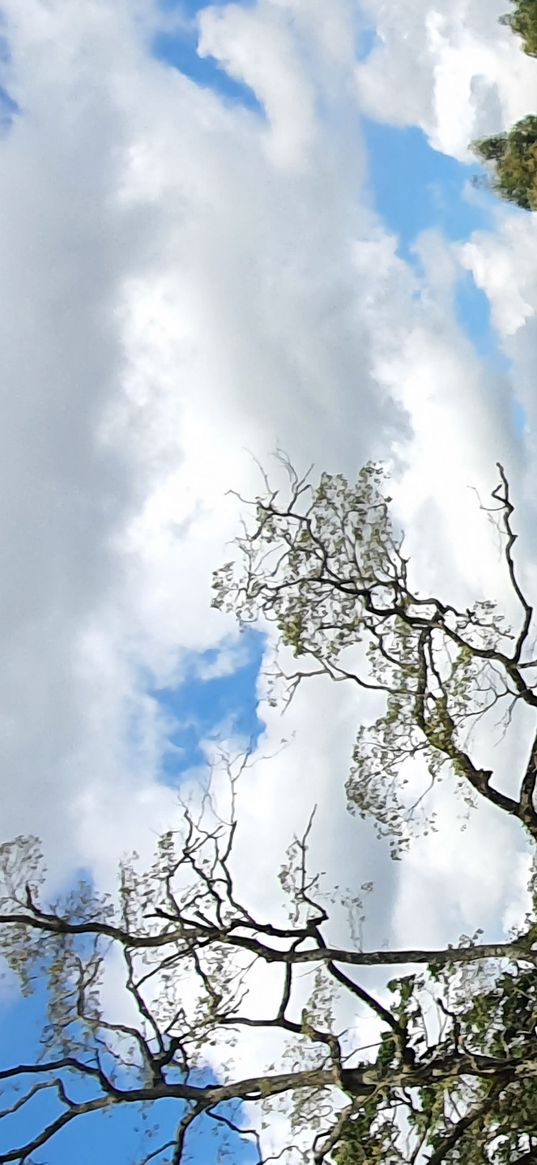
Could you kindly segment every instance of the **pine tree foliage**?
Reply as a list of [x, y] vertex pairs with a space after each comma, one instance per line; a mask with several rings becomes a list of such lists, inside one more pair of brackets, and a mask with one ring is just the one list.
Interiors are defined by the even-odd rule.
[[[490, 187], [504, 199], [528, 211], [537, 210], [537, 116], [530, 114], [516, 123], [509, 131], [484, 138], [473, 143], [473, 149], [479, 159], [489, 167]], [[537, 0], [512, 0], [511, 10], [500, 18], [500, 23], [506, 25], [521, 39], [523, 51], [531, 57], [537, 56]]]
[[512, 0], [511, 11], [500, 18], [500, 22], [510, 27], [513, 32], [522, 39], [524, 52], [531, 56], [537, 56], [537, 0]]
[[532, 211], [537, 210], [537, 116], [529, 115], [515, 124], [508, 132], [482, 139], [474, 143], [473, 149], [479, 158], [490, 166], [492, 187], [501, 197], [525, 210]]

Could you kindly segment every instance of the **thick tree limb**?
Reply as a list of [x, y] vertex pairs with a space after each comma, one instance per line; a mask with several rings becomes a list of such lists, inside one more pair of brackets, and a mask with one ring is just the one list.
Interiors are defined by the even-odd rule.
[[[245, 950], [270, 963], [292, 964], [337, 963], [358, 966], [403, 966], [412, 964], [461, 965], [487, 959], [519, 958], [532, 963], [537, 960], [537, 949], [533, 952], [523, 935], [513, 940], [442, 948], [408, 948], [366, 951], [315, 945], [305, 949], [277, 949], [250, 935], [241, 934], [235, 928], [239, 923], [220, 929], [216, 926], [199, 924], [154, 934], [132, 933], [121, 927], [95, 920], [77, 924], [52, 915], [37, 918], [19, 912], [12, 914], [0, 914], [0, 925], [24, 926], [54, 935], [99, 935], [111, 939], [130, 950], [150, 951], [168, 946], [178, 946], [177, 958], [191, 956], [193, 944], [220, 943], [231, 949]], [[255, 930], [273, 935], [275, 928], [258, 923]], [[304, 942], [310, 937], [307, 927], [304, 931]], [[296, 936], [296, 931], [280, 932]]]

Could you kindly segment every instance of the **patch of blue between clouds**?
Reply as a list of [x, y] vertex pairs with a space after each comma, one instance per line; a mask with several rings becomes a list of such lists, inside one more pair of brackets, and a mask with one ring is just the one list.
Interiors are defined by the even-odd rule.
[[[5, 132], [10, 128], [16, 115], [20, 113], [20, 108], [17, 103], [12, 97], [4, 85], [0, 84], [0, 133]], [[9, 64], [11, 57], [9, 43], [6, 37], [0, 34], [0, 68]], [[2, 16], [0, 12], [0, 27], [2, 22]]]
[[166, 784], [177, 785], [185, 771], [205, 763], [203, 741], [210, 739], [217, 740], [222, 731], [227, 736], [239, 737], [247, 747], [255, 747], [264, 727], [258, 714], [257, 683], [263, 657], [265, 638], [260, 632], [248, 629], [244, 631], [238, 646], [239, 653], [233, 670], [224, 675], [218, 674], [218, 665], [221, 649], [210, 650], [192, 657], [188, 663], [184, 680], [178, 687], [153, 690], [150, 694], [158, 702], [168, 721], [167, 748], [161, 763], [160, 779]]
[[[459, 243], [469, 238], [474, 231], [490, 229], [497, 204], [497, 197], [479, 186], [483, 173], [479, 164], [464, 164], [433, 149], [429, 144], [424, 133], [417, 127], [396, 127], [365, 119], [363, 126], [368, 153], [370, 189], [377, 210], [390, 230], [398, 236], [400, 257], [413, 266], [419, 268], [419, 257], [415, 248], [416, 241], [422, 232], [433, 228], [440, 231], [447, 240]], [[507, 371], [510, 363], [500, 348], [492, 325], [488, 298], [475, 282], [470, 272], [462, 273], [455, 286], [454, 303], [456, 316], [480, 358], [492, 363], [500, 371]], [[514, 424], [520, 430], [521, 425], [520, 410], [515, 406]], [[471, 196], [471, 183], [478, 183], [475, 197]]]
[[470, 201], [467, 196], [468, 184], [483, 173], [479, 165], [466, 165], [433, 149], [420, 129], [416, 127], [396, 127], [379, 123], [366, 118], [362, 123], [369, 157], [370, 184], [377, 209], [390, 229], [399, 235], [401, 255], [408, 261], [413, 262], [412, 246], [421, 231], [436, 227], [451, 241], [466, 239], [474, 230], [485, 228], [491, 223], [486, 197]]
[[467, 332], [479, 356], [486, 360], [491, 360], [498, 366], [507, 371], [510, 365], [508, 358], [498, 345], [495, 333], [491, 323], [491, 314], [489, 300], [485, 293], [479, 288], [470, 272], [466, 272], [458, 279], [455, 290], [455, 310], [458, 322]]
[[205, 8], [212, 7], [225, 7], [231, 2], [239, 6], [246, 8], [255, 6], [258, 0], [159, 0], [158, 6], [162, 11], [171, 12], [176, 11], [187, 17], [194, 17]]
[[13, 100], [5, 88], [0, 85], [0, 127], [5, 128], [10, 126], [14, 118], [20, 111], [18, 104]]
[[[213, 3], [200, 3], [195, 0], [185, 0], [181, 3], [167, 0], [159, 5], [162, 11], [176, 11], [182, 16], [186, 18], [184, 24], [179, 24], [176, 28], [159, 32], [154, 38], [152, 44], [152, 52], [156, 59], [178, 71], [202, 87], [211, 89], [225, 100], [262, 114], [262, 108], [253, 90], [245, 84], [233, 78], [213, 58], [199, 56], [197, 49], [199, 35], [196, 20], [197, 16], [203, 8], [217, 6]], [[250, 6], [243, 1], [242, 7]]]
[[366, 59], [370, 55], [378, 40], [378, 36], [376, 30], [372, 28], [366, 27], [360, 30], [358, 34], [357, 53], [358, 59], [362, 61]]

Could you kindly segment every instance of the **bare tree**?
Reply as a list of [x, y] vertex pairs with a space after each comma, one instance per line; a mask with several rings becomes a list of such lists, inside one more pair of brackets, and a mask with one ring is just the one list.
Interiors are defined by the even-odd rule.
[[[463, 1165], [527, 1165], [537, 1154], [537, 929], [532, 912], [521, 932], [505, 942], [482, 943], [478, 934], [442, 949], [364, 950], [354, 942], [343, 948], [330, 943], [330, 910], [340, 902], [307, 867], [311, 823], [290, 846], [280, 877], [289, 908], [277, 921], [259, 916], [234, 876], [234, 844], [237, 832], [236, 783], [248, 760], [228, 768], [227, 802], [219, 786], [183, 808], [178, 830], [162, 836], [152, 868], [144, 873], [133, 860], [121, 867], [117, 901], [100, 897], [86, 884], [52, 904], [43, 897], [39, 850], [35, 840], [20, 838], [1, 847], [0, 949], [28, 993], [36, 983], [48, 983], [48, 1010], [39, 1057], [0, 1070], [3, 1101], [0, 1161], [30, 1165], [67, 1128], [91, 1113], [161, 1107], [173, 1115], [174, 1133], [142, 1150], [136, 1165], [184, 1162], [195, 1127], [208, 1122], [225, 1134], [251, 1143], [255, 1161], [339, 1161], [343, 1165]], [[532, 608], [522, 589], [513, 558], [514, 534], [508, 484], [502, 467], [491, 510], [502, 532], [507, 577], [522, 614], [515, 633], [489, 601], [461, 610], [440, 598], [420, 594], [411, 581], [402, 537], [392, 528], [380, 470], [367, 465], [355, 485], [325, 475], [314, 489], [289, 469], [289, 496], [283, 501], [268, 488], [240, 542], [247, 569], [237, 581], [229, 565], [216, 577], [217, 603], [233, 605], [245, 622], [266, 615], [306, 665], [289, 678], [291, 688], [318, 671], [381, 694], [386, 709], [374, 725], [359, 731], [348, 795], [362, 814], [371, 814], [396, 847], [405, 841], [415, 811], [400, 792], [401, 769], [416, 757], [425, 757], [434, 782], [447, 765], [456, 772], [463, 790], [517, 819], [535, 841], [536, 746], [534, 742], [516, 795], [502, 791], [474, 757], [470, 726], [503, 707], [507, 725], [518, 702], [535, 707]], [[261, 1123], [267, 1107], [289, 1104], [289, 1134], [278, 1148], [266, 1152]], [[111, 1015], [106, 988], [107, 967], [121, 965], [129, 1018]], [[23, 1117], [44, 1094], [48, 1116], [25, 1139], [17, 1135]], [[260, 967], [271, 971], [262, 1011], [255, 991]], [[252, 1050], [252, 1034], [260, 1063], [254, 1072], [239, 1069]], [[265, 1043], [278, 1037], [275, 1064], [263, 1059]], [[372, 1018], [375, 1038], [363, 1039], [363, 1020]]]
[[282, 642], [304, 663], [288, 678], [290, 698], [303, 679], [322, 673], [384, 696], [384, 711], [373, 725], [359, 727], [347, 789], [351, 808], [375, 820], [380, 834], [389, 837], [394, 853], [408, 840], [412, 825], [424, 820], [405, 796], [405, 763], [423, 758], [433, 783], [447, 767], [459, 780], [463, 797], [472, 804], [480, 797], [522, 822], [532, 839], [537, 840], [537, 815], [534, 798], [537, 775], [537, 737], [536, 733], [515, 796], [497, 787], [493, 772], [478, 761], [471, 734], [492, 711], [508, 731], [516, 705], [537, 708], [537, 663], [533, 609], [521, 586], [513, 555], [516, 536], [508, 481], [502, 466], [498, 465], [499, 481], [487, 510], [502, 538], [506, 577], [520, 611], [520, 624], [514, 632], [492, 599], [478, 600], [463, 611], [444, 598], [421, 592], [413, 580], [402, 534], [393, 527], [382, 466], [367, 464], [353, 485], [340, 475], [323, 474], [317, 486], [298, 475], [284, 458], [289, 488], [281, 495], [265, 480], [265, 494], [249, 504], [254, 516], [237, 542], [240, 553], [239, 568], [232, 561], [215, 573], [215, 606], [235, 611], [243, 625], [263, 617], [276, 624]]
[[[48, 982], [49, 1004], [40, 1057], [30, 1063], [15, 1063], [0, 1072], [4, 1100], [0, 1162], [28, 1163], [69, 1125], [91, 1113], [152, 1105], [167, 1099], [175, 1115], [175, 1135], [145, 1149], [137, 1165], [154, 1160], [176, 1164], [184, 1160], [192, 1127], [203, 1119], [253, 1144], [258, 1163], [276, 1158], [263, 1154], [258, 1122], [243, 1106], [265, 1107], [282, 1098], [292, 1099], [294, 1136], [277, 1150], [277, 1157], [321, 1163], [358, 1128], [370, 1161], [415, 1161], [419, 1146], [436, 1145], [431, 1161], [452, 1160], [447, 1149], [478, 1123], [490, 1142], [517, 1094], [537, 1080], [537, 1042], [532, 1025], [533, 1008], [536, 1016], [534, 927], [507, 942], [485, 944], [469, 940], [443, 950], [370, 951], [333, 948], [328, 941], [329, 899], [307, 867], [309, 828], [290, 846], [282, 876], [289, 898], [288, 918], [278, 925], [253, 915], [234, 884], [235, 776], [230, 777], [229, 819], [219, 815], [209, 794], [198, 812], [184, 807], [180, 830], [161, 837], [153, 867], [142, 874], [132, 862], [122, 866], [117, 907], [84, 885], [55, 904], [43, 904], [40, 891], [40, 857], [35, 841], [20, 838], [2, 848], [3, 891], [0, 920], [3, 953], [28, 992], [35, 982]], [[279, 1067], [264, 1065], [257, 1074], [244, 1076], [235, 1068], [245, 1033], [253, 1028], [260, 1035], [279, 1032], [286, 1044]], [[131, 1015], [127, 1023], [109, 1016], [102, 999], [103, 975], [109, 959], [120, 959]], [[9, 1124], [43, 1091], [49, 1096], [50, 1117], [23, 1143], [13, 1139]], [[250, 994], [260, 964], [273, 968], [273, 989], [264, 1014], [252, 1013]], [[414, 975], [394, 979], [380, 995], [360, 979], [367, 967], [403, 969], [411, 963]], [[378, 1023], [378, 1042], [365, 1050], [359, 1024], [367, 1013]], [[508, 1036], [502, 1010], [510, 983], [515, 1030]], [[487, 1018], [476, 1025], [468, 1000], [468, 984], [473, 984], [473, 1007]], [[491, 1046], [489, 1035], [501, 1021], [504, 1042]], [[516, 1009], [525, 1015], [524, 1040], [516, 1027]], [[210, 1067], [208, 1048], [216, 1046], [219, 1070]], [[311, 971], [309, 997], [304, 994], [304, 971]], [[509, 966], [500, 988], [495, 968]], [[340, 1025], [344, 1011], [352, 1015], [352, 1025]], [[303, 1149], [305, 1128], [309, 1132], [310, 1155]], [[496, 1126], [486, 1124], [494, 1107]]]

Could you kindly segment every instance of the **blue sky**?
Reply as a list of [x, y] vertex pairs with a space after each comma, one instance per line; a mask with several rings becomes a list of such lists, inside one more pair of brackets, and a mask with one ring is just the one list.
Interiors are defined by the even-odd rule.
[[[126, 1106], [112, 1113], [94, 1113], [70, 1125], [42, 1151], [47, 1157], [37, 1156], [36, 1161], [46, 1160], [47, 1165], [71, 1165], [76, 1159], [77, 1165], [92, 1165], [99, 1159], [119, 1165], [134, 1165], [144, 1153], [173, 1137], [182, 1109], [178, 1102], [161, 1102], [149, 1111], [138, 1105]], [[40, 1051], [35, 1041], [36, 1030], [40, 1030], [46, 1019], [46, 993], [38, 987], [30, 1002], [26, 999], [8, 1004], [6, 998], [0, 1000], [0, 1020], [2, 1035], [2, 1047], [0, 1055], [0, 1069], [13, 1065], [15, 1053], [21, 1062], [32, 1063]], [[40, 1094], [31, 1102], [31, 1106], [1, 1122], [0, 1149], [23, 1143], [46, 1122], [54, 1119], [59, 1109], [46, 1095]], [[190, 1144], [193, 1160], [208, 1164], [215, 1153], [215, 1137], [221, 1133], [212, 1121], [200, 1121], [193, 1131]], [[232, 1159], [247, 1165], [256, 1156], [247, 1144], [232, 1138], [233, 1142]], [[69, 1085], [72, 1098], [90, 1098], [93, 1090], [79, 1086], [74, 1076]], [[228, 1110], [229, 1118], [239, 1119], [239, 1112], [236, 1106]], [[10, 1095], [4, 1092], [2, 1102], [7, 1107], [10, 1102]], [[35, 1078], [26, 1077], [24, 1082], [28, 1088], [35, 1082]], [[12, 1091], [11, 1104], [17, 1099], [18, 1092]], [[159, 1162], [166, 1159], [165, 1155], [155, 1159]], [[146, 1140], [151, 1129], [151, 1141]]]
[[242, 636], [240, 661], [230, 675], [217, 675], [209, 679], [199, 678], [219, 665], [220, 649], [212, 649], [192, 659], [186, 666], [187, 677], [177, 689], [166, 688], [152, 693], [170, 721], [169, 747], [163, 759], [163, 779], [173, 785], [181, 771], [204, 763], [203, 742], [229, 733], [255, 747], [263, 727], [259, 714], [256, 686], [263, 656], [264, 638], [259, 632], [245, 631]]
[[[9, 351], [8, 368], [15, 371], [5, 390], [4, 410], [29, 408], [14, 417], [15, 442], [6, 423], [6, 445], [0, 467], [8, 465], [9, 475], [0, 492], [7, 514], [2, 540], [14, 548], [5, 572], [11, 586], [4, 606], [6, 675], [11, 685], [2, 696], [2, 767], [12, 783], [13, 833], [26, 828], [49, 830], [48, 845], [59, 850], [83, 819], [79, 842], [98, 864], [102, 833], [104, 850], [111, 830], [121, 835], [118, 844], [131, 846], [130, 826], [143, 830], [147, 808], [156, 802], [167, 812], [184, 773], [203, 763], [203, 742], [217, 737], [223, 730], [256, 745], [263, 730], [263, 712], [257, 708], [257, 687], [264, 643], [261, 633], [249, 632], [240, 640], [241, 659], [228, 674], [220, 674], [219, 661], [231, 645], [206, 627], [197, 603], [212, 568], [220, 565], [222, 551], [218, 511], [205, 557], [189, 544], [181, 548], [178, 568], [156, 553], [150, 576], [157, 616], [141, 584], [135, 614], [128, 623], [132, 592], [120, 590], [131, 577], [129, 551], [118, 565], [113, 557], [118, 531], [130, 533], [128, 523], [156, 469], [171, 463], [169, 437], [184, 419], [191, 446], [186, 450], [177, 442], [177, 465], [186, 465], [186, 484], [195, 499], [191, 510], [196, 516], [196, 473], [211, 480], [212, 496], [227, 487], [245, 448], [256, 452], [267, 436], [268, 447], [296, 448], [303, 463], [330, 455], [334, 463], [340, 454], [345, 471], [353, 472], [358, 458], [379, 455], [379, 439], [399, 450], [408, 435], [397, 430], [397, 410], [390, 399], [387, 416], [377, 407], [375, 369], [385, 349], [373, 351], [375, 320], [361, 312], [360, 294], [349, 293], [350, 274], [339, 270], [345, 248], [337, 249], [346, 231], [331, 219], [330, 190], [325, 205], [318, 206], [315, 179], [302, 178], [303, 186], [285, 171], [285, 153], [278, 155], [278, 164], [257, 175], [254, 165], [249, 170], [248, 142], [237, 136], [228, 152], [225, 136], [210, 138], [215, 164], [210, 173], [216, 187], [205, 201], [206, 157], [201, 150], [189, 174], [190, 157], [180, 149], [191, 149], [196, 131], [201, 141], [210, 112], [198, 105], [170, 107], [174, 96], [170, 89], [129, 92], [125, 72], [117, 86], [98, 88], [99, 78], [113, 68], [113, 57], [108, 40], [93, 62], [91, 55], [101, 33], [83, 22], [91, 16], [73, 6], [64, 27], [62, 4], [41, 5], [41, 0], [32, 0], [42, 21], [21, 18], [14, 7], [13, 27], [22, 40], [12, 66], [22, 73], [20, 109], [0, 86], [0, 129], [6, 129], [14, 114], [13, 149], [0, 176], [5, 222], [0, 231], [9, 269], [4, 288], [5, 329], [0, 338]], [[378, 212], [381, 229], [396, 237], [398, 255], [414, 272], [421, 273], [418, 243], [422, 231], [438, 230], [447, 246], [466, 241], [474, 231], [484, 232], [480, 251], [487, 272], [488, 242], [499, 232], [496, 198], [470, 185], [480, 170], [430, 147], [424, 130], [416, 125], [404, 127], [382, 123], [380, 108], [375, 118], [370, 110], [360, 123], [369, 163], [366, 189], [356, 193], [366, 208], [371, 206]], [[153, 618], [147, 639], [155, 638], [155, 652], [135, 662], [136, 673], [126, 684], [125, 704], [140, 675], [147, 677], [147, 695], [157, 704], [168, 726], [167, 745], [143, 797], [120, 780], [120, 765], [112, 763], [116, 738], [115, 707], [123, 708], [121, 686], [122, 668]], [[157, 34], [151, 46], [154, 58], [169, 69], [184, 72], [196, 85], [213, 90], [230, 108], [243, 107], [253, 115], [249, 122], [265, 116], [254, 91], [230, 78], [211, 58], [197, 56], [195, 16], [204, 5], [185, 0], [160, 4], [164, 12], [178, 11], [192, 23]], [[117, 1165], [133, 1165], [140, 1138], [129, 1114], [112, 1120], [97, 1118], [81, 1133], [75, 1128], [45, 1153], [46, 1165], [92, 1164], [98, 1156]], [[510, 368], [491, 325], [491, 300], [469, 271], [459, 277], [454, 291], [459, 336], [473, 346], [485, 379], [490, 366], [509, 376]], [[297, 764], [298, 784], [289, 803], [300, 802], [297, 818], [302, 823], [311, 808], [308, 798], [320, 794], [315, 784], [315, 761], [320, 753], [326, 762], [325, 812], [345, 837], [345, 824], [332, 812], [334, 779], [341, 781], [341, 761], [336, 739], [315, 736], [324, 726], [325, 707], [312, 700], [308, 732], [314, 755]], [[95, 402], [95, 414], [107, 421], [120, 415], [125, 402], [116, 395], [125, 350], [135, 368], [140, 364], [147, 377], [138, 401], [136, 391], [124, 394], [138, 406], [144, 430], [140, 440], [136, 427], [141, 424], [136, 409], [123, 430], [108, 474], [100, 428], [99, 455], [92, 464], [87, 431], [95, 421], [87, 402]], [[494, 465], [499, 438], [491, 403], [480, 416], [479, 432], [469, 434], [456, 392], [450, 386], [457, 437], [452, 445], [466, 448], [469, 467], [462, 456], [454, 471], [465, 485], [479, 477], [484, 459]], [[43, 1002], [39, 994], [31, 1004], [0, 1001], [4, 1053], [31, 1054]], [[129, 165], [143, 172], [139, 188], [134, 182], [131, 203], [135, 210], [126, 224], [111, 215], [117, 160], [127, 141]], [[262, 804], [253, 806], [267, 834], [288, 841], [284, 810], [290, 774], [279, 778], [283, 792], [267, 800], [265, 823]], [[186, 676], [180, 685], [165, 688], [154, 679], [153, 662], [162, 647], [165, 661], [176, 651]], [[513, 263], [505, 269], [521, 278], [520, 301], [533, 305], [531, 277], [523, 273], [527, 244], [515, 253], [516, 237], [505, 244]], [[126, 300], [147, 278], [150, 290], [137, 301], [130, 321], [137, 340], [117, 329], [128, 313]], [[92, 106], [92, 85], [78, 104], [79, 62], [86, 62], [88, 53], [97, 97]], [[416, 886], [411, 873], [397, 900], [409, 903], [412, 916], [428, 913], [415, 907]], [[319, 402], [314, 391], [308, 397], [308, 381], [315, 385], [319, 366], [319, 384], [333, 383], [333, 400]], [[324, 282], [327, 288], [326, 300], [344, 320], [341, 330], [325, 328]], [[343, 869], [336, 872], [342, 882], [360, 847], [348, 848], [336, 846]], [[190, 389], [192, 410], [178, 415], [174, 393], [186, 383]], [[196, 1165], [211, 1165], [209, 1142], [202, 1132], [195, 1156]], [[450, 907], [461, 932], [467, 924], [463, 893]], [[159, 326], [166, 330], [166, 311], [173, 320], [168, 350], [158, 348]], [[306, 191], [304, 220], [289, 199], [289, 190]], [[359, 55], [364, 62], [376, 42], [374, 32], [363, 33]], [[221, 449], [229, 445], [231, 452], [222, 462], [225, 481], [213, 487], [211, 474], [218, 471]], [[185, 270], [193, 285], [173, 296], [173, 279]], [[433, 936], [437, 915], [438, 883], [431, 877], [434, 899], [428, 915]], [[186, 611], [178, 632], [169, 614], [175, 603]], [[372, 315], [381, 314], [388, 299], [383, 282]], [[21, 743], [11, 751], [12, 734], [21, 708]], [[132, 726], [131, 749], [143, 738], [146, 724]], [[430, 487], [431, 462], [427, 462], [419, 487], [424, 494]], [[426, 83], [433, 93], [439, 71], [436, 60]], [[384, 333], [396, 332], [400, 319], [383, 319]], [[507, 69], [503, 83], [512, 100], [513, 69]], [[447, 28], [454, 5], [441, 0]], [[453, 44], [459, 45], [458, 12], [454, 12]], [[522, 222], [509, 207], [501, 222]], [[158, 411], [167, 391], [171, 399], [169, 413]], [[246, 1162], [252, 1155], [235, 1149], [233, 1160]], [[78, 653], [85, 642], [91, 645], [82, 667]], [[153, 164], [151, 149], [162, 140], [162, 153]], [[13, 626], [20, 624], [22, 636], [13, 648]], [[157, 384], [155, 409], [144, 404]], [[293, 736], [293, 719], [281, 725], [281, 731]], [[42, 805], [41, 819], [28, 821], [36, 805]], [[111, 92], [122, 95], [116, 105], [106, 106]], [[61, 88], [62, 68], [75, 70]], [[79, 682], [81, 695], [71, 710], [70, 701]], [[16, 126], [24, 122], [27, 136], [15, 137]], [[225, 185], [235, 165], [238, 176], [235, 184]], [[161, 589], [172, 599], [158, 608]], [[404, 65], [408, 37], [398, 48]], [[87, 597], [85, 590], [97, 578], [100, 585]], [[515, 418], [519, 431], [526, 414], [519, 410]], [[141, 549], [150, 556], [153, 546], [150, 537]], [[11, 565], [20, 559], [20, 571], [11, 578]], [[423, 46], [416, 45], [416, 60], [424, 61]], [[324, 336], [332, 364], [324, 364]], [[358, 321], [355, 341], [347, 320]], [[139, 58], [135, 56], [131, 76], [138, 77]], [[464, 866], [457, 856], [457, 869], [464, 884]], [[180, 135], [190, 115], [194, 128]], [[54, 782], [59, 771], [65, 783], [59, 790]], [[419, 405], [412, 421], [419, 432]], [[92, 732], [98, 743], [93, 749], [87, 745]], [[332, 190], [334, 206], [339, 207], [338, 190]], [[92, 544], [93, 524], [102, 523]], [[410, 315], [402, 300], [401, 320]], [[404, 72], [401, 68], [401, 97], [404, 101]], [[37, 432], [35, 418], [47, 418]], [[379, 5], [379, 20], [390, 6]], [[416, 464], [420, 449], [428, 444], [416, 442]], [[497, 54], [501, 64], [505, 55], [501, 44]], [[462, 356], [460, 382], [466, 383]], [[270, 249], [271, 231], [279, 244]], [[330, 747], [334, 752], [334, 769], [330, 768]], [[18, 802], [24, 802], [21, 827]], [[191, 206], [192, 189], [200, 202]], [[225, 211], [218, 218], [220, 195]], [[156, 334], [155, 351], [146, 359]], [[297, 117], [299, 144], [303, 126]], [[110, 1], [108, 15], [119, 6]], [[275, 76], [281, 61], [272, 61]], [[481, 56], [475, 66], [481, 78]], [[207, 201], [210, 217], [202, 217]], [[360, 868], [360, 877], [365, 881], [369, 875]], [[487, 34], [493, 43], [494, 24]], [[449, 880], [455, 895], [456, 877]], [[258, 163], [261, 150], [251, 153]], [[281, 286], [276, 278], [284, 267]], [[86, 106], [92, 114], [85, 124]], [[157, 317], [162, 304], [164, 322]], [[48, 395], [40, 402], [44, 384]], [[519, 348], [524, 359], [524, 336]], [[137, 438], [129, 445], [131, 429]], [[100, 401], [104, 385], [109, 393]], [[241, 168], [243, 152], [248, 164]], [[298, 237], [305, 222], [304, 239]], [[174, 530], [174, 513], [168, 523]], [[182, 166], [190, 180], [183, 180]], [[43, 320], [40, 336], [37, 321]], [[489, 885], [482, 892], [486, 901]]]
[[[252, 110], [260, 111], [260, 106], [253, 91], [227, 74], [212, 58], [199, 56], [196, 50], [198, 35], [194, 22], [189, 29], [174, 30], [159, 33], [154, 39], [152, 48], [156, 57], [190, 77], [201, 85], [213, 89], [227, 100], [239, 103]], [[194, 14], [199, 9], [190, 5], [190, 13]]]
[[[370, 180], [373, 203], [385, 222], [399, 239], [399, 251], [406, 260], [419, 266], [415, 250], [416, 242], [422, 232], [432, 229], [440, 231], [446, 240], [456, 243], [468, 239], [474, 231], [491, 229], [497, 200], [484, 189], [478, 190], [471, 183], [482, 176], [482, 169], [476, 164], [464, 164], [432, 148], [422, 130], [416, 127], [396, 127], [364, 119], [363, 127], [368, 153]], [[504, 367], [505, 359], [500, 352], [491, 326], [488, 300], [469, 272], [462, 272], [456, 283], [455, 298], [458, 319], [479, 354]]]

